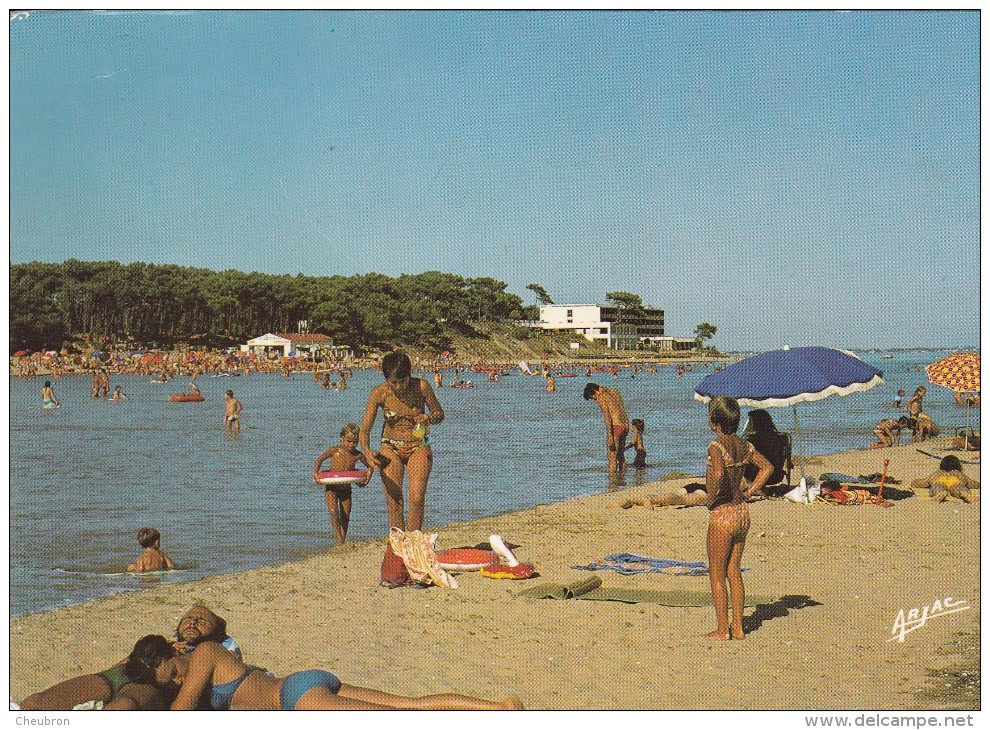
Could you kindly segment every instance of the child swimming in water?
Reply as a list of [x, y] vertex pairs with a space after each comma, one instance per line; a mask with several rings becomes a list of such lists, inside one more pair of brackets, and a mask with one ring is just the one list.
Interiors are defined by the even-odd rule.
[[[373, 473], [373, 468], [363, 453], [358, 449], [359, 427], [354, 423], [349, 423], [342, 428], [340, 434], [341, 440], [339, 445], [332, 446], [319, 456], [314, 464], [313, 481], [319, 483], [319, 474], [322, 464], [329, 458], [332, 471], [354, 471], [359, 461], [367, 467], [365, 478], [357, 484], [361, 486], [367, 485]], [[339, 545], [345, 542], [352, 506], [352, 485], [325, 485], [326, 502], [332, 525]]]
[[127, 567], [127, 572], [143, 572], [167, 570], [172, 570], [175, 566], [172, 560], [161, 550], [160, 543], [161, 536], [157, 529], [149, 527], [139, 529], [138, 538], [139, 544], [145, 549], [135, 562]]

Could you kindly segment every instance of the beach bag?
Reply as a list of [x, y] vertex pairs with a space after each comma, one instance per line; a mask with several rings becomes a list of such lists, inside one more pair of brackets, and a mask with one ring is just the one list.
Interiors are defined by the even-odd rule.
[[393, 550], [390, 542], [387, 542], [384, 557], [381, 565], [380, 578], [382, 586], [392, 588], [406, 584], [410, 579], [409, 575], [404, 562]]

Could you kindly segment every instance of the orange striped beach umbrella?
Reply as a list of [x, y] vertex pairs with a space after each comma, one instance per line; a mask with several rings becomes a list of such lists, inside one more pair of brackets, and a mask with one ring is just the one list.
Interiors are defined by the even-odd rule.
[[925, 367], [930, 383], [945, 387], [959, 393], [980, 392], [980, 355], [977, 351], [968, 353], [955, 353]]

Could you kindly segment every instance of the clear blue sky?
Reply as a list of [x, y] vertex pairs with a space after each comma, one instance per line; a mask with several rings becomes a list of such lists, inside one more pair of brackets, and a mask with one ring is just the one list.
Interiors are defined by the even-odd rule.
[[979, 15], [975, 12], [116, 12], [36, 12], [10, 22], [10, 184], [11, 262], [81, 260], [137, 261], [308, 275], [441, 271], [500, 279], [529, 303], [528, 283], [541, 283], [558, 303], [603, 303], [606, 291], [628, 291], [667, 311], [667, 334], [690, 335], [701, 320], [719, 326], [714, 344], [729, 350], [817, 344], [856, 347], [977, 345], [979, 329]]

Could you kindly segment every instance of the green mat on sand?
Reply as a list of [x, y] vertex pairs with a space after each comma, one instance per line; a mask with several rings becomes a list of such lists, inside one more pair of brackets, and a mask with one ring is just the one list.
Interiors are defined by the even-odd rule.
[[590, 577], [570, 584], [545, 583], [523, 590], [516, 595], [525, 598], [563, 600], [577, 597], [601, 587], [602, 582], [600, 577]]
[[[518, 592], [517, 597], [540, 599], [564, 600], [569, 599], [614, 601], [628, 603], [651, 603], [674, 607], [696, 607], [712, 605], [711, 592], [701, 590], [674, 590], [670, 591], [616, 587], [602, 587], [600, 578], [594, 577], [568, 584], [546, 583]], [[772, 603], [777, 599], [769, 595], [747, 594], [745, 604], [748, 607]]]

